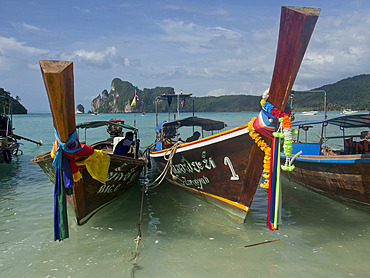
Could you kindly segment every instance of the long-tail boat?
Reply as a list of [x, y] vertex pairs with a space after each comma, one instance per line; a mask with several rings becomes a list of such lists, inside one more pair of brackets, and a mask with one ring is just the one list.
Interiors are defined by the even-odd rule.
[[13, 120], [12, 104], [15, 100], [9, 96], [0, 96], [0, 103], [4, 105], [3, 108], [4, 113], [0, 113], [0, 163], [4, 163], [4, 162], [8, 164], [12, 162], [12, 156], [18, 156], [19, 154], [23, 154], [23, 152], [20, 148], [21, 144], [17, 141], [22, 139], [39, 145], [43, 145], [41, 140], [37, 141], [32, 140], [28, 138], [18, 135], [14, 133]]
[[12, 118], [11, 97], [0, 96], [1, 100], [5, 100], [8, 104], [8, 113], [5, 112], [5, 104], [4, 107], [4, 113], [0, 113], [0, 163], [4, 162], [8, 164], [12, 162], [12, 155], [18, 154], [19, 150], [20, 144], [14, 136], [13, 131]]
[[[193, 118], [166, 122], [157, 127], [157, 142], [150, 156], [155, 160], [158, 170], [172, 183], [202, 196], [236, 216], [244, 222], [250, 207], [262, 173], [265, 154], [251, 137], [251, 133], [247, 124], [190, 142], [179, 142], [166, 150], [165, 143], [176, 135], [179, 127], [193, 125], [201, 129], [199, 133], [208, 130], [215, 133], [223, 129], [225, 124], [214, 122], [210, 120], [193, 117]], [[274, 71], [269, 91], [268, 102], [280, 111], [285, 109], [290, 93], [319, 14], [320, 9], [296, 7], [282, 7], [278, 44]], [[263, 137], [266, 144], [271, 144], [271, 139]], [[184, 95], [173, 96], [182, 101]]]
[[[123, 194], [132, 186], [139, 176], [146, 163], [145, 159], [136, 155], [132, 157], [113, 154], [114, 143], [122, 139], [122, 129], [130, 130], [137, 135], [136, 128], [117, 120], [82, 123], [76, 127], [85, 129], [99, 127], [105, 125], [111, 136], [106, 140], [89, 145], [81, 144], [76, 129], [75, 119], [73, 63], [65, 61], [40, 61], [40, 65], [50, 105], [57, 142], [52, 151], [35, 157], [32, 161], [39, 165], [51, 181], [55, 183], [55, 195], [65, 191], [69, 196], [68, 201], [72, 206], [79, 226], [84, 223], [100, 209]], [[59, 224], [65, 216], [58, 215], [61, 211], [60, 205], [63, 206], [63, 196], [58, 196], [62, 199], [55, 200], [56, 208], [55, 217]], [[62, 158], [62, 167], [55, 162], [59, 153]], [[57, 230], [55, 239], [62, 239], [69, 236], [59, 235]], [[74, 177], [64, 178], [71, 171]], [[63, 181], [62, 185], [56, 184]]]
[[304, 121], [292, 123], [292, 127], [298, 127], [297, 141], [293, 145], [293, 151], [291, 157], [296, 156], [294, 164], [295, 168], [292, 172], [282, 172], [291, 180], [326, 195], [370, 205], [370, 155], [369, 144], [366, 140], [370, 139], [368, 133], [370, 129], [370, 114], [357, 114], [321, 120], [311, 121]]

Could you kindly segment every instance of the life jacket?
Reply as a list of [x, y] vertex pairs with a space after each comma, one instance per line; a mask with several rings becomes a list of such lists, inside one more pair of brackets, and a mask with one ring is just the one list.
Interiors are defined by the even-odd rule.
[[356, 153], [359, 154], [369, 154], [370, 152], [370, 144], [367, 140], [363, 140], [358, 142], [357, 141], [356, 148]]
[[170, 139], [166, 139], [163, 143], [163, 147], [164, 149], [169, 148], [174, 145], [174, 142]]
[[347, 154], [355, 154], [356, 152], [356, 143], [351, 139], [353, 138], [348, 138], [350, 139], [345, 139], [344, 142], [344, 153]]

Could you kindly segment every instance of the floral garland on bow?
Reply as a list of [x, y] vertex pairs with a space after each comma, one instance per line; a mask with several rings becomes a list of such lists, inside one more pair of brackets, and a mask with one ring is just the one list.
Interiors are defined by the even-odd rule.
[[286, 171], [290, 171], [294, 170], [295, 166], [293, 164], [292, 166], [292, 161], [290, 158], [291, 153], [292, 155], [293, 148], [292, 144], [293, 140], [293, 135], [297, 135], [298, 131], [294, 129], [292, 129], [291, 125], [291, 121], [289, 117], [288, 116], [284, 116], [284, 117], [281, 121], [281, 125], [284, 136], [283, 135], [284, 141], [284, 142], [283, 146], [286, 157], [285, 165], [281, 166], [282, 170]]
[[[255, 142], [258, 146], [265, 154], [264, 158], [263, 173], [264, 182], [260, 184], [261, 187], [267, 189], [269, 188], [270, 165], [271, 155], [271, 148], [267, 145], [259, 134], [253, 129], [253, 124], [257, 117], [254, 117], [247, 125], [247, 130], [249, 131], [249, 135]], [[262, 94], [262, 99], [260, 103], [262, 108], [267, 112], [278, 118], [283, 118], [285, 119], [284, 123], [286, 126], [290, 126], [290, 120], [289, 118], [291, 114], [291, 108], [288, 104], [283, 113], [274, 106], [267, 101], [269, 94], [269, 88]]]
[[269, 184], [268, 182], [269, 178], [270, 164], [271, 152], [271, 148], [267, 145], [259, 134], [254, 130], [253, 125], [253, 124], [256, 119], [256, 117], [255, 117], [251, 119], [251, 120], [247, 125], [247, 129], [249, 132], [249, 136], [254, 140], [257, 145], [265, 154], [264, 158], [263, 171], [263, 176], [265, 179], [265, 181], [259, 185], [263, 188], [269, 188]]

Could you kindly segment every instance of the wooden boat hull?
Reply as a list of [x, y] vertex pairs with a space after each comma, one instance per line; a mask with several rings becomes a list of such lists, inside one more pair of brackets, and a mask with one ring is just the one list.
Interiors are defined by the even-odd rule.
[[[249, 136], [245, 125], [232, 130], [224, 132], [217, 135], [208, 137], [179, 147], [173, 157], [172, 161], [174, 174], [178, 177], [175, 179], [167, 175], [167, 179], [175, 184], [205, 196], [244, 221], [252, 201], [263, 171], [264, 154]], [[281, 14], [278, 44], [274, 70], [270, 87], [270, 94], [267, 101], [279, 110], [284, 111], [293, 85], [320, 11], [320, 9], [293, 7], [282, 7]], [[151, 155], [154, 159], [160, 172], [164, 170], [166, 163], [165, 158], [166, 150], [153, 152]], [[269, 138], [263, 138], [268, 145], [272, 142]], [[216, 166], [210, 169], [211, 158]]]
[[[245, 172], [248, 164], [254, 162], [249, 160], [249, 153], [254, 143], [248, 134], [247, 126], [244, 125], [237, 128], [227, 131], [193, 142], [181, 145], [176, 151], [172, 159], [172, 172], [176, 177], [174, 180], [169, 172], [165, 179], [176, 185], [191, 191], [197, 193], [236, 216], [244, 222], [258, 185], [257, 183], [250, 184], [246, 182], [248, 179]], [[167, 158], [166, 150], [152, 152], [151, 156], [154, 160], [159, 171], [163, 171], [166, 165], [165, 154]]]
[[283, 175], [287, 176], [292, 180], [309, 188], [324, 192], [333, 196], [339, 197], [358, 202], [370, 205], [370, 155], [340, 155], [318, 156], [311, 156], [305, 155], [299, 157], [294, 161], [295, 169], [291, 172], [286, 172], [282, 171]]
[[[109, 169], [106, 185], [92, 178], [86, 169], [80, 169], [83, 178], [79, 181], [74, 183], [74, 191], [71, 198], [67, 198], [74, 211], [77, 222], [80, 225], [84, 224], [90, 218], [99, 210], [125, 193], [136, 181], [145, 165], [145, 161], [140, 159], [135, 159], [128, 157], [109, 154], [111, 159]], [[42, 169], [52, 183], [54, 183], [55, 177], [55, 169], [52, 165], [53, 160], [49, 152], [35, 157], [31, 162], [37, 163]]]

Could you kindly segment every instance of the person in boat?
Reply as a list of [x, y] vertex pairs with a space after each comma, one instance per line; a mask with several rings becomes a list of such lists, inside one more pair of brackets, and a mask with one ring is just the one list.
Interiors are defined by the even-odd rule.
[[134, 143], [133, 138], [133, 133], [129, 131], [130, 132], [126, 132], [126, 134], [125, 138], [120, 141], [116, 146], [114, 150], [113, 154], [117, 155], [132, 156], [134, 155], [130, 152], [131, 145]]
[[174, 145], [175, 142], [171, 139], [174, 138], [176, 135], [176, 129], [173, 127], [165, 127], [163, 131], [163, 148], [165, 149], [169, 148]]
[[186, 140], [186, 142], [192, 142], [198, 140], [200, 136], [200, 132], [196, 131], [195, 131], [192, 136], [188, 137]]
[[362, 131], [360, 135], [360, 141], [356, 143], [356, 153], [361, 154], [369, 154], [370, 152], [370, 144], [368, 140], [370, 137], [369, 131]]

